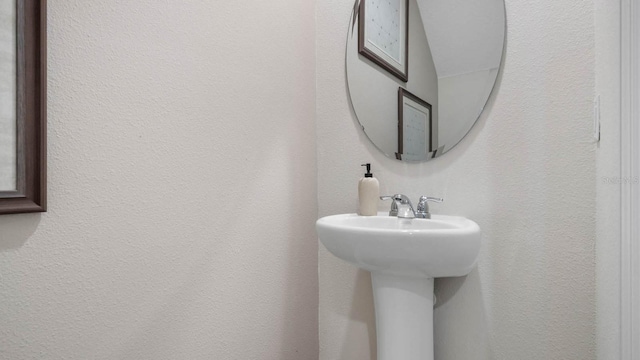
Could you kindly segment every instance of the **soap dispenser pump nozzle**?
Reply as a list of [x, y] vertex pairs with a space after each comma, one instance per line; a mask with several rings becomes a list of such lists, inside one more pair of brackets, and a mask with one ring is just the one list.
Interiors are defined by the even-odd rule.
[[366, 172], [364, 176], [368, 178], [374, 177], [372, 176], [374, 175], [370, 172], [371, 164], [369, 163], [365, 163], [367, 164], [361, 164], [361, 166], [366, 166]]

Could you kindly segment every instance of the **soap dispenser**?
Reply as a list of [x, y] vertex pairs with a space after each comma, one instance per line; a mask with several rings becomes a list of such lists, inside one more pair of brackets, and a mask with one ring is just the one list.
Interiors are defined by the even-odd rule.
[[377, 179], [372, 176], [371, 169], [371, 163], [367, 163], [360, 166], [366, 166], [366, 172], [363, 177], [359, 181], [358, 187], [359, 201], [359, 215], [366, 216], [373, 216], [377, 214], [379, 195], [379, 183]]

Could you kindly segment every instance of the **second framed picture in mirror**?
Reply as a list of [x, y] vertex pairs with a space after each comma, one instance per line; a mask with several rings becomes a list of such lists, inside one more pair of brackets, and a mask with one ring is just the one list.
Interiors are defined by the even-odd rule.
[[428, 103], [401, 87], [398, 90], [398, 151], [395, 157], [400, 160], [416, 161], [424, 158], [437, 147], [433, 140], [435, 136], [437, 142], [437, 134], [434, 134], [432, 127], [432, 106]]

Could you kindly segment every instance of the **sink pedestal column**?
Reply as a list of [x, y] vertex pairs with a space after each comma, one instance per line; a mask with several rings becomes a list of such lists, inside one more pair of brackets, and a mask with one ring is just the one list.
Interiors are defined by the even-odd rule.
[[433, 333], [433, 300], [434, 278], [407, 277], [373, 272], [372, 277], [376, 322], [378, 360], [434, 360]]

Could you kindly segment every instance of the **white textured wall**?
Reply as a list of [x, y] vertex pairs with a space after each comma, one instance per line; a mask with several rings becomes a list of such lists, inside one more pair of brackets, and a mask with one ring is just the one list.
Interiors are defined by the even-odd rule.
[[317, 357], [317, 242], [313, 225], [316, 218], [316, 180], [314, 120], [314, 4], [305, 0], [279, 0], [266, 2], [147, 0], [130, 1], [67, 0], [49, 2], [49, 213], [42, 214], [1, 216], [0, 226], [0, 359], [29, 359], [313, 359]]
[[[505, 66], [499, 77], [499, 86], [485, 113], [462, 143], [442, 157], [423, 164], [405, 164], [383, 157], [360, 131], [347, 102], [344, 74], [344, 44], [352, 3], [348, 0], [326, 0], [317, 3], [317, 111], [319, 216], [356, 211], [357, 181], [361, 174], [360, 163], [371, 161], [384, 193], [403, 192], [415, 199], [421, 194], [445, 197], [446, 203], [432, 206], [435, 213], [463, 215], [474, 220], [483, 228], [483, 245], [477, 269], [467, 277], [436, 280], [439, 304], [435, 311], [435, 332], [436, 360], [534, 360], [547, 359], [580, 360], [595, 359], [595, 248], [596, 146], [590, 140], [592, 105], [595, 84], [594, 4], [579, 0], [547, 1], [507, 1], [508, 34]], [[375, 328], [369, 275], [337, 259], [320, 246], [319, 252], [320, 306], [320, 360], [355, 360], [375, 358]]]
[[596, 153], [597, 175], [596, 219], [597, 289], [597, 359], [602, 360], [620, 359], [620, 229], [620, 186], [618, 181], [620, 174], [620, 0], [595, 0], [595, 60], [596, 72], [595, 85], [601, 101], [601, 140]]

